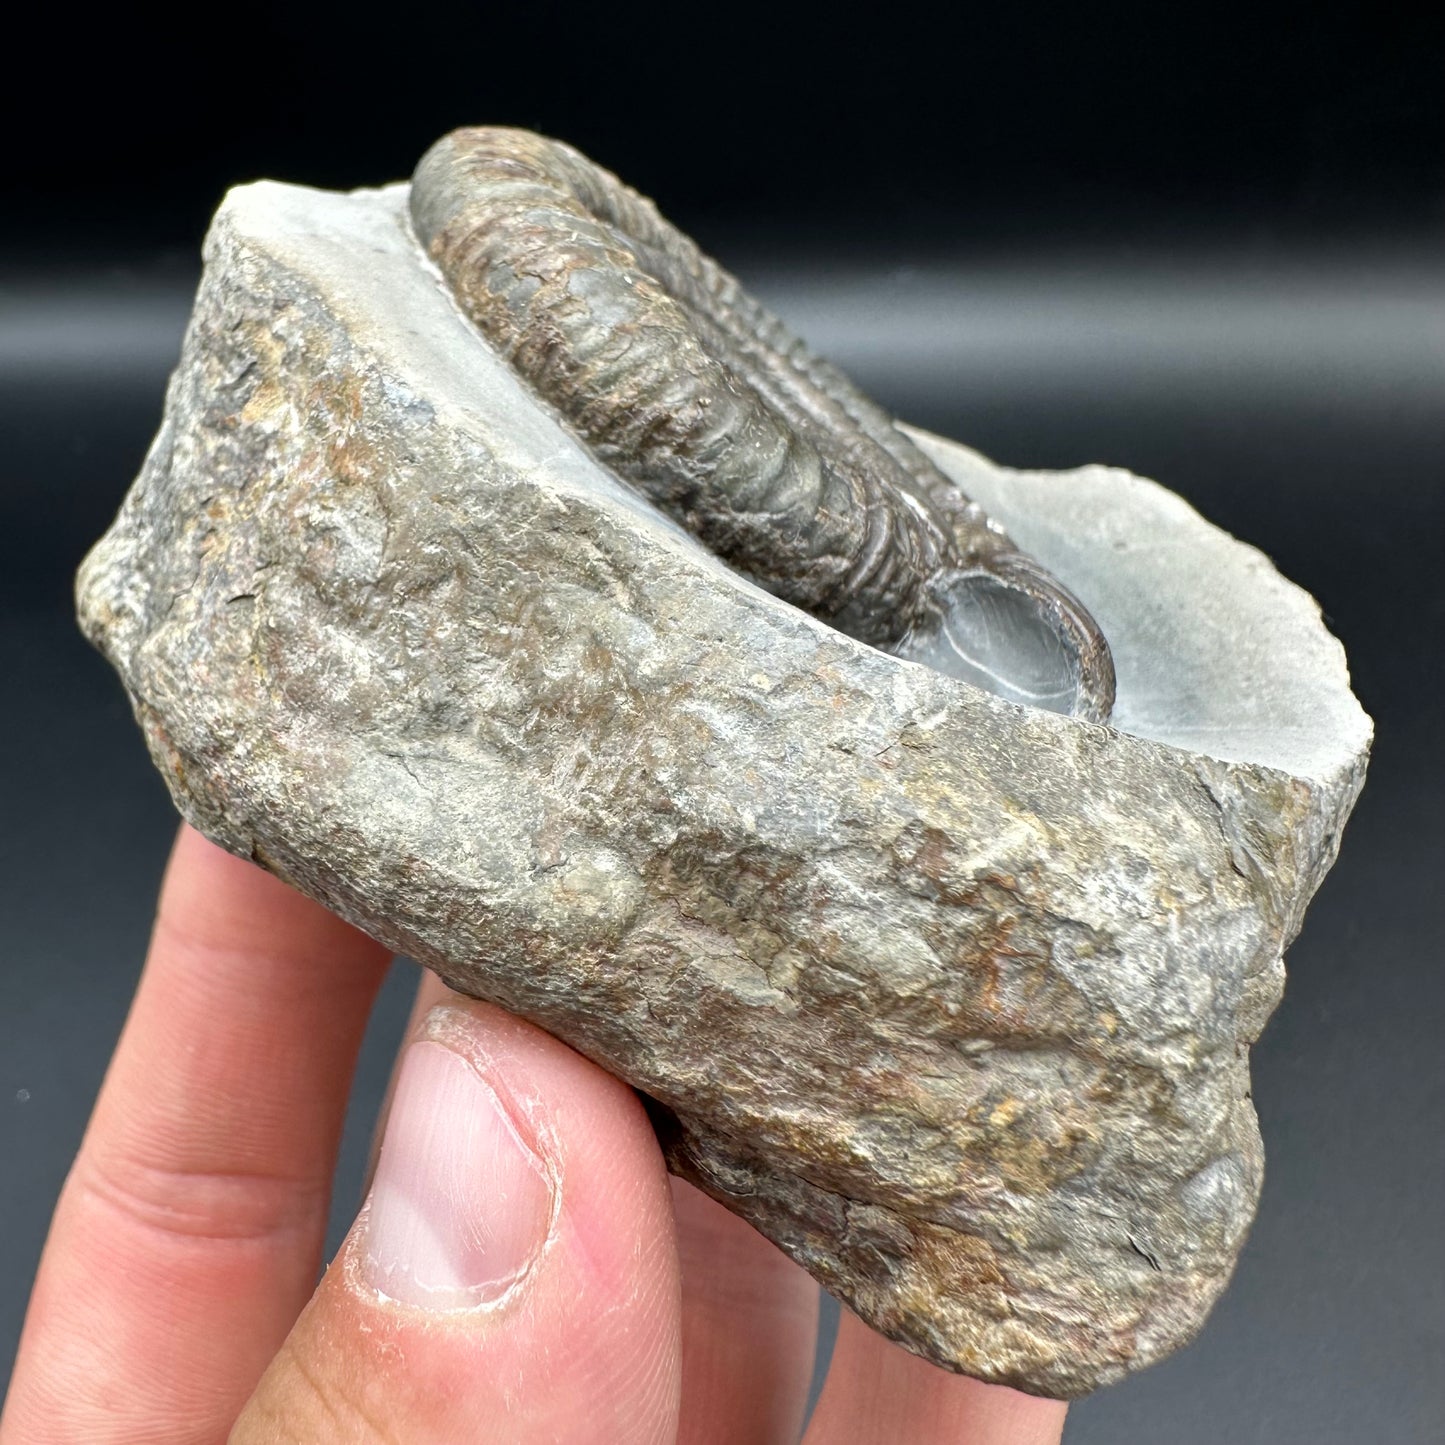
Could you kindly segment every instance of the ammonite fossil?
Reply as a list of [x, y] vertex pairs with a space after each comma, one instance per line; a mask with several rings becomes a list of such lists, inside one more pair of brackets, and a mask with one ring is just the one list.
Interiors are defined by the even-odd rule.
[[[627, 192], [564, 148], [511, 131], [454, 136], [425, 162], [417, 184], [341, 195], [263, 181], [231, 192], [209, 231], [203, 277], [158, 436], [124, 506], [77, 581], [82, 626], [120, 672], [156, 764], [188, 820], [447, 981], [547, 1030], [640, 1091], [669, 1166], [765, 1234], [874, 1328], [945, 1368], [1044, 1394], [1073, 1398], [1164, 1356], [1197, 1332], [1233, 1270], [1263, 1178], [1248, 1052], [1281, 994], [1284, 953], [1331, 861], [1364, 773], [1370, 728], [1314, 601], [1162, 487], [1106, 467], [1059, 474], [1013, 471], [927, 433], [897, 430]], [[879, 647], [974, 667], [1007, 660], [1013, 697], [1049, 692], [1061, 711], [1016, 705]], [[1107, 728], [1060, 713], [1072, 701], [1102, 712], [1111, 657], [1119, 680]], [[1109, 639], [1109, 653], [1050, 573], [1080, 591]], [[1034, 567], [959, 496], [1007, 523]], [[412, 208], [451, 284], [426, 257]]]
[[520, 130], [488, 127], [456, 130], [431, 147], [412, 179], [411, 209], [416, 229], [469, 319], [608, 466], [761, 586], [853, 636], [1035, 706], [1105, 720], [1113, 702], [1114, 674], [1107, 642], [1080, 601], [1010, 541], [893, 423], [893, 419], [805, 345], [641, 197], [567, 145]]

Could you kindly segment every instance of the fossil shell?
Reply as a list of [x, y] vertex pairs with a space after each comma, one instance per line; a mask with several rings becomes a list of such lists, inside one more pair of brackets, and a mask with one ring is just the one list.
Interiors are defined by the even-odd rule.
[[207, 239], [207, 265], [161, 431], [122, 512], [79, 576], [81, 623], [123, 677], [155, 761], [188, 820], [462, 988], [534, 1021], [644, 1091], [673, 1167], [753, 1223], [880, 1330], [945, 1367], [1041, 1393], [1073, 1397], [1162, 1356], [1196, 1332], [1232, 1270], [1261, 1186], [1262, 1152], [1249, 1089], [1248, 1048], [1281, 995], [1283, 953], [1327, 868], [1363, 777], [1370, 725], [1350, 694], [1343, 656], [1309, 597], [1162, 488], [1118, 472], [1015, 473], [919, 432], [912, 442], [1085, 600], [1110, 639], [1119, 677], [1112, 727], [1016, 705], [846, 636], [751, 584], [597, 461], [466, 321], [415, 241], [404, 188], [344, 196], [261, 183], [231, 193]]
[[469, 318], [603, 462], [762, 586], [850, 634], [1034, 705], [1103, 720], [1112, 704], [1114, 677], [1107, 644], [1087, 610], [1064, 586], [1014, 546], [882, 409], [808, 349], [646, 200], [565, 144], [509, 128], [472, 128], [444, 136], [417, 166], [410, 209], [419, 234]]

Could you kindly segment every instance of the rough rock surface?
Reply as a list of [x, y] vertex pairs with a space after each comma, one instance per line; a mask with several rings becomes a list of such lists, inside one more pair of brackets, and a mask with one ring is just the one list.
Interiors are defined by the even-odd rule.
[[1194, 1334], [1227, 1279], [1253, 1212], [1263, 1168], [1245, 1052], [1280, 997], [1283, 953], [1328, 865], [1362, 778], [1370, 725], [1351, 697], [1342, 654], [1309, 598], [1166, 491], [1116, 471], [1012, 474], [937, 438], [917, 440], [1094, 611], [1114, 649], [1120, 690], [1111, 728], [1019, 707], [846, 638], [741, 580], [598, 466], [469, 329], [407, 230], [404, 189], [339, 196], [264, 183], [233, 192], [213, 226], [204, 280], [159, 437], [116, 523], [84, 564], [78, 589], [83, 627], [121, 672], [155, 760], [191, 822], [465, 989], [533, 1019], [648, 1094], [673, 1167], [762, 1229], [877, 1328], [948, 1367], [1041, 1393], [1072, 1397], [1158, 1358]]

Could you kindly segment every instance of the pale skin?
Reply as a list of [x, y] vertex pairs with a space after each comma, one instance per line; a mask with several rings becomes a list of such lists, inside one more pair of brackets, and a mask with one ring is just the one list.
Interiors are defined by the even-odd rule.
[[[807, 1275], [729, 1212], [668, 1175], [640, 1104], [628, 1088], [549, 1036], [487, 1005], [459, 999], [429, 975], [420, 990], [373, 1193], [336, 1259], [317, 1282], [333, 1169], [352, 1070], [371, 1006], [391, 960], [386, 950], [262, 871], [182, 829], [171, 857], [143, 979], [51, 1226], [0, 1426], [0, 1445], [237, 1442], [575, 1443], [579, 1445], [780, 1445], [800, 1438], [814, 1352], [819, 1291]], [[478, 1260], [520, 1250], [526, 1264], [482, 1302], [407, 1303], [374, 1286], [379, 1245], [383, 1179], [430, 1179], [411, 1119], [431, 1120], [425, 1090], [434, 1076], [501, 1101], [502, 1134], [473, 1141], [479, 1159], [515, 1146], [529, 1163], [509, 1196], [536, 1205], [536, 1244], [482, 1187], [456, 1189]], [[804, 1445], [1051, 1445], [1061, 1439], [1065, 1406], [946, 1373], [878, 1337], [845, 1311], [827, 1381]]]

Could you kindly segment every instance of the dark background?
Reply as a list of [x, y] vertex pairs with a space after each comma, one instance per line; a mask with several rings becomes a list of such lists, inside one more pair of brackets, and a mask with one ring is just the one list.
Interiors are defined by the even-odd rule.
[[[870, 12], [736, 4], [718, 10], [537, 4], [446, 11], [249, 5], [193, 15], [194, 32], [60, 10], [11, 38], [0, 269], [0, 809], [0, 887], [6, 924], [0, 970], [0, 1372], [8, 1369], [46, 1222], [133, 989], [173, 817], [114, 679], [73, 630], [68, 578], [119, 502], [158, 420], [210, 212], [229, 183], [265, 175], [335, 187], [403, 177], [432, 138], [459, 123], [508, 122], [563, 136], [649, 194], [896, 413], [1018, 465], [1120, 464], [1164, 480], [1319, 596], [1379, 730], [1370, 780], [1332, 873], [1291, 953], [1288, 996], [1255, 1053], [1255, 1097], [1271, 1162], [1258, 1220], [1235, 1281], [1194, 1347], [1071, 1411], [1069, 1442], [1438, 1442], [1445, 1434], [1445, 1291], [1440, 830], [1445, 558], [1445, 52], [1438, 15], [1385, 5], [886, 7]], [[399, 965], [367, 1049], [338, 1187], [335, 1238], [355, 1208], [365, 1141], [410, 988]]]

